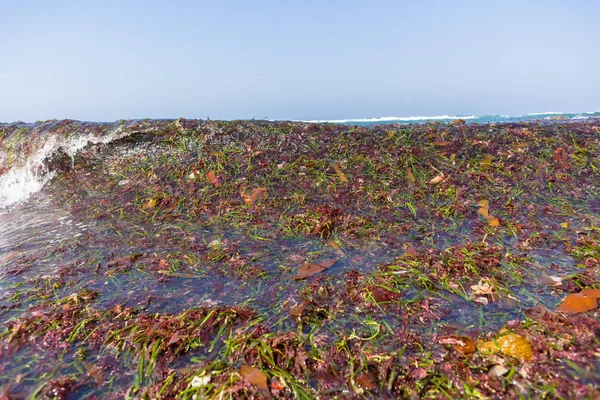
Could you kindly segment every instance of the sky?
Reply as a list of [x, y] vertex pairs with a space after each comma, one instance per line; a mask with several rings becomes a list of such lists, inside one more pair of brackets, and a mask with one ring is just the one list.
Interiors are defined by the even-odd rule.
[[292, 119], [312, 120], [398, 116], [470, 115], [497, 114], [517, 115], [548, 111], [576, 112], [600, 111], [600, 23], [600, 0], [440, 1], [418, 0], [392, 1], [274, 1], [133, 1], [21, 1], [0, 1], [0, 122], [71, 118], [83, 120], [104, 121], [131, 118]]

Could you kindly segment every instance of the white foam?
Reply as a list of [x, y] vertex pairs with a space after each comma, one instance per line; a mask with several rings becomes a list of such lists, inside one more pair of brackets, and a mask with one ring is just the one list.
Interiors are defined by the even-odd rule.
[[49, 157], [60, 148], [73, 159], [77, 152], [90, 143], [108, 143], [120, 137], [122, 127], [118, 126], [115, 130], [104, 136], [98, 137], [92, 134], [82, 135], [76, 135], [69, 138], [65, 138], [54, 135], [47, 138], [42, 148], [38, 150], [27, 159], [22, 166], [14, 167], [5, 174], [0, 177], [0, 209], [5, 209], [22, 202], [28, 199], [32, 194], [37, 192], [43, 188], [45, 184], [53, 178], [55, 174], [49, 171], [43, 161]]
[[539, 113], [530, 113], [526, 115], [528, 116], [547, 115], [558, 115], [565, 114], [562, 112], [543, 112]]
[[316, 120], [302, 121], [300, 122], [317, 123], [322, 123], [326, 122], [331, 123], [368, 122], [366, 123], [386, 122], [395, 121], [417, 121], [438, 120], [473, 119], [479, 118], [475, 115], [465, 116], [459, 116], [441, 115], [439, 116], [422, 116], [400, 117], [392, 117], [364, 118], [350, 119], [328, 120]]

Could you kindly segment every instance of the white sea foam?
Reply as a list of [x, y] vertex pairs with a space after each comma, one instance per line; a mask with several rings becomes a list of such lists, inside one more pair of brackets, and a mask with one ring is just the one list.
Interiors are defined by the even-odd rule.
[[43, 146], [30, 156], [22, 165], [14, 167], [5, 174], [0, 177], [0, 209], [6, 209], [29, 198], [34, 193], [42, 189], [46, 183], [52, 179], [55, 174], [44, 165], [44, 161], [60, 148], [73, 159], [77, 152], [90, 143], [108, 143], [120, 137], [122, 129], [120, 126], [108, 134], [99, 137], [92, 134], [84, 135], [77, 135], [70, 138], [65, 138], [55, 135], [49, 136]]
[[526, 115], [528, 116], [547, 115], [558, 115], [565, 114], [562, 112], [543, 112], [539, 113], [530, 113]]
[[441, 115], [439, 116], [423, 116], [401, 117], [389, 117], [367, 118], [348, 119], [330, 120], [315, 120], [303, 121], [301, 122], [316, 123], [322, 123], [326, 122], [331, 123], [348, 123], [352, 122], [365, 123], [387, 122], [394, 121], [421, 121], [436, 120], [475, 119], [479, 117], [473, 115], [467, 116], [457, 116]]

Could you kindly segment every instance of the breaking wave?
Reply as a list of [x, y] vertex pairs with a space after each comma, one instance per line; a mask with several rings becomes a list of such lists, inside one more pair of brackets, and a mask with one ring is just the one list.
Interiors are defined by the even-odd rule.
[[9, 124], [0, 124], [0, 210], [6, 209], [29, 198], [32, 194], [42, 189], [56, 174], [51, 165], [54, 158], [59, 155], [63, 157], [68, 156], [73, 161], [76, 154], [90, 144], [106, 144], [134, 133], [156, 130], [157, 124], [145, 125], [144, 121], [121, 121], [113, 123], [90, 123], [68, 120], [61, 121], [50, 121], [38, 124], [15, 123]]

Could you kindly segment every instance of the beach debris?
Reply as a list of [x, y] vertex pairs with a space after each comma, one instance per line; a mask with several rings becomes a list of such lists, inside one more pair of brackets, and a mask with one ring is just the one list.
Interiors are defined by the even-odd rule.
[[300, 280], [305, 279], [323, 271], [329, 268], [336, 263], [339, 259], [332, 259], [330, 260], [326, 260], [319, 263], [308, 263], [302, 266], [297, 270], [296, 275], [292, 278], [295, 280]]

